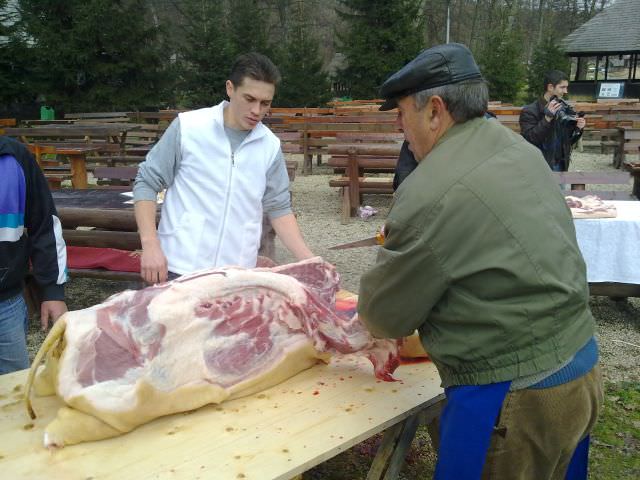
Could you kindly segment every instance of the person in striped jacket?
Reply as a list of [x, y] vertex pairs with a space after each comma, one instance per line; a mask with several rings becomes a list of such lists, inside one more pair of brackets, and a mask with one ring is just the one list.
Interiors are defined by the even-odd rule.
[[12, 139], [0, 136], [0, 375], [29, 367], [29, 359], [26, 346], [26, 334], [28, 330], [28, 312], [23, 296], [24, 280], [31, 266], [42, 300], [40, 311], [41, 327], [45, 330], [67, 310], [64, 300], [64, 284], [66, 280], [66, 247], [62, 235], [61, 226], [46, 179], [34, 158], [24, 145]]

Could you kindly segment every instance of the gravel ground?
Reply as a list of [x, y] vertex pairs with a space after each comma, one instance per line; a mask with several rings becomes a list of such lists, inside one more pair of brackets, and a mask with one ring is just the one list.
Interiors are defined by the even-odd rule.
[[[392, 200], [390, 196], [378, 195], [365, 195], [364, 203], [378, 210], [378, 214], [368, 219], [352, 218], [345, 224], [341, 223], [341, 202], [337, 189], [328, 187], [331, 172], [325, 167], [314, 167], [314, 174], [306, 176], [298, 175], [292, 185], [294, 209], [304, 236], [313, 251], [335, 265], [342, 276], [342, 287], [352, 291], [358, 291], [360, 275], [375, 262], [376, 248], [363, 248], [338, 251], [328, 250], [329, 246], [372, 236], [384, 222]], [[591, 297], [591, 307], [597, 321], [603, 368], [608, 381], [640, 381], [640, 299], [634, 298], [619, 302], [615, 302], [605, 297]], [[122, 283], [81, 279], [71, 280], [67, 290], [69, 309], [80, 309], [102, 301], [110, 295], [132, 286]], [[574, 153], [572, 170], [594, 171], [599, 170], [612, 170], [610, 155]], [[29, 337], [29, 347], [32, 353], [37, 349], [43, 338], [34, 321]], [[279, 243], [276, 253], [278, 263], [284, 263], [293, 260]]]

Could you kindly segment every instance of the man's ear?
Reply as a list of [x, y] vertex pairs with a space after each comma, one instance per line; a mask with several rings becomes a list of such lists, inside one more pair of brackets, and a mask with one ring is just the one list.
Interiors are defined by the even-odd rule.
[[437, 130], [441, 127], [444, 122], [445, 118], [446, 107], [444, 101], [437, 95], [435, 95], [430, 97], [427, 107], [429, 118], [429, 125], [432, 130]]
[[230, 98], [234, 91], [234, 86], [231, 80], [227, 80], [225, 85], [226, 87], [226, 93]]

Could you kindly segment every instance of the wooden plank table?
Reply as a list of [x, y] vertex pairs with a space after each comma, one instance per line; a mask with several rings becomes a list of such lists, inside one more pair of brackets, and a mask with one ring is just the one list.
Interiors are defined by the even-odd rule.
[[75, 123], [63, 125], [44, 125], [34, 126], [30, 128], [6, 128], [5, 135], [19, 137], [23, 143], [37, 142], [38, 140], [45, 141], [56, 138], [68, 140], [73, 139], [83, 139], [86, 143], [91, 144], [93, 140], [100, 139], [117, 145], [120, 150], [124, 152], [124, 148], [128, 131], [137, 129], [140, 127], [132, 124], [122, 123], [83, 124]]
[[90, 145], [82, 146], [68, 146], [42, 143], [26, 144], [26, 147], [33, 153], [37, 161], [46, 172], [46, 170], [41, 159], [41, 155], [45, 154], [66, 156], [69, 160], [71, 175], [71, 182], [74, 189], [86, 189], [88, 186], [86, 159], [87, 154], [98, 152], [98, 148]]
[[[371, 365], [367, 360], [344, 356], [328, 365], [318, 365], [262, 393], [185, 413], [157, 419], [125, 435], [116, 438], [71, 446], [55, 451], [47, 451], [42, 445], [43, 429], [54, 416], [61, 402], [55, 397], [34, 397], [34, 407], [39, 417], [31, 421], [20, 398], [27, 370], [0, 376], [0, 420], [3, 432], [0, 442], [0, 466], [4, 477], [14, 480], [46, 478], [51, 480], [122, 479], [187, 479], [246, 480], [289, 479], [391, 426], [382, 445], [401, 427], [415, 424], [419, 415], [440, 412], [443, 391], [435, 368], [431, 362], [402, 365], [395, 373], [398, 382], [380, 382], [373, 377]], [[369, 478], [382, 478], [380, 466], [386, 449], [395, 454], [396, 461], [385, 478], [392, 478], [404, 460], [402, 447], [381, 448]]]
[[[116, 248], [126, 250], [139, 250], [141, 246], [134, 214], [133, 204], [126, 202], [132, 198], [122, 195], [122, 191], [109, 189], [88, 189], [84, 190], [68, 189], [51, 191], [63, 229], [63, 236], [67, 245], [96, 247], [103, 248]], [[137, 274], [129, 272], [122, 272], [124, 276], [137, 278]], [[96, 227], [92, 230], [77, 230], [76, 227]], [[114, 272], [102, 272], [106, 275], [118, 275]], [[71, 270], [70, 274], [88, 273]]]

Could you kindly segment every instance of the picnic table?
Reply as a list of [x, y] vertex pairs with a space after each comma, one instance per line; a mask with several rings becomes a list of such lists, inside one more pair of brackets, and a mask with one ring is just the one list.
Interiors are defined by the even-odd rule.
[[5, 129], [5, 135], [19, 137], [23, 143], [32, 143], [47, 142], [51, 143], [55, 139], [61, 139], [62, 141], [70, 143], [79, 141], [88, 144], [98, 143], [96, 140], [116, 145], [118, 150], [124, 152], [127, 132], [141, 127], [136, 125], [124, 123], [72, 123], [74, 124], [50, 125], [36, 125], [30, 128], [9, 128]]
[[38, 163], [47, 177], [52, 177], [59, 180], [59, 172], [51, 169], [58, 167], [47, 164], [51, 163], [42, 159], [42, 154], [57, 155], [68, 157], [71, 171], [71, 182], [74, 189], [85, 189], [88, 187], [87, 170], [87, 155], [99, 151], [98, 147], [87, 145], [68, 145], [42, 142], [44, 143], [26, 144], [27, 148], [33, 153]]
[[616, 207], [617, 217], [613, 218], [583, 219], [574, 219], [577, 241], [587, 266], [587, 277], [592, 295], [602, 295], [616, 297], [640, 296], [640, 257], [638, 253], [638, 246], [640, 242], [640, 201], [607, 201]]
[[[62, 189], [51, 192], [63, 229], [63, 237], [68, 244], [76, 246], [87, 246], [103, 248], [115, 248], [125, 250], [137, 250], [141, 247], [132, 203], [126, 203], [132, 198], [122, 195], [123, 191], [106, 189], [88, 189], [84, 190], [68, 189]], [[76, 230], [77, 227], [96, 227], [91, 230]], [[135, 278], [140, 279], [136, 273]]]
[[275, 479], [288, 480], [387, 428], [368, 478], [372, 480], [396, 478], [419, 420], [430, 421], [440, 413], [443, 397], [438, 374], [433, 364], [429, 362], [401, 365], [394, 375], [400, 382], [381, 382], [373, 376], [371, 364], [366, 359], [349, 356], [333, 359], [329, 365], [319, 364], [263, 392], [217, 405], [210, 405], [191, 412], [159, 418], [120, 437], [66, 447], [60, 450], [49, 451], [42, 446], [43, 429], [52, 419], [61, 403], [57, 397], [34, 397], [33, 404], [38, 416], [34, 421], [29, 419], [21, 399], [27, 370], [0, 376], [0, 417], [3, 434], [0, 441], [1, 463], [4, 476], [13, 480], [41, 478], [68, 480], [95, 478], [106, 479], [195, 479], [200, 478], [260, 480]]

